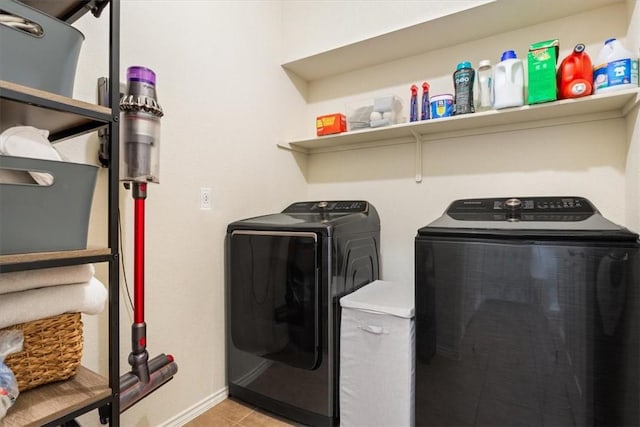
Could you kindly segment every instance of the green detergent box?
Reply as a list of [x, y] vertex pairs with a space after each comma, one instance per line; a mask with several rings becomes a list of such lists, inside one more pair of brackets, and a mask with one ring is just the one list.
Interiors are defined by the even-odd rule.
[[559, 39], [553, 39], [551, 40], [535, 43], [530, 45], [527, 59], [528, 71], [528, 89], [527, 104], [533, 104], [554, 101], [557, 99], [556, 73], [556, 64], [558, 59], [559, 49]]

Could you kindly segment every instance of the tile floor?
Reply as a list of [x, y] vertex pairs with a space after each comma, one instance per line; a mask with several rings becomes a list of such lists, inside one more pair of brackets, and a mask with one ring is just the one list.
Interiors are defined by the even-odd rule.
[[232, 398], [228, 398], [195, 419], [186, 424], [185, 427], [279, 427], [300, 426], [300, 425], [237, 400]]

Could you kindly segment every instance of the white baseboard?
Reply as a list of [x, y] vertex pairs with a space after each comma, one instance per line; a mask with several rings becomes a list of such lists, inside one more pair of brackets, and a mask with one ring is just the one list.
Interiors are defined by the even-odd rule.
[[224, 386], [224, 388], [209, 396], [172, 418], [163, 423], [158, 427], [177, 427], [182, 426], [223, 401], [228, 397], [228, 388]]

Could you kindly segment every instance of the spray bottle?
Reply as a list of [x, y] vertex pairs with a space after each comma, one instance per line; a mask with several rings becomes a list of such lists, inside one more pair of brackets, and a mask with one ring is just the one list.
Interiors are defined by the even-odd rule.
[[410, 107], [410, 122], [418, 121], [417, 100], [418, 91], [418, 87], [416, 85], [412, 85], [410, 89], [411, 90]]
[[422, 91], [421, 108], [421, 120], [426, 120], [430, 119], [430, 109], [429, 90], [430, 86], [427, 82], [423, 82], [422, 85], [423, 93]]

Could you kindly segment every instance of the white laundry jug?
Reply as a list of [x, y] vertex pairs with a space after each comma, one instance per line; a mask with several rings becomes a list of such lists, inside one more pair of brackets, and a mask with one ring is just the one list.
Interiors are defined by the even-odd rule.
[[513, 50], [507, 50], [502, 54], [501, 61], [495, 66], [493, 76], [493, 95], [494, 100], [493, 105], [495, 109], [499, 109], [524, 105], [524, 69], [522, 60], [518, 58]]
[[638, 58], [624, 48], [620, 41], [614, 38], [607, 39], [597, 58], [594, 62], [593, 73], [593, 94], [638, 87]]

